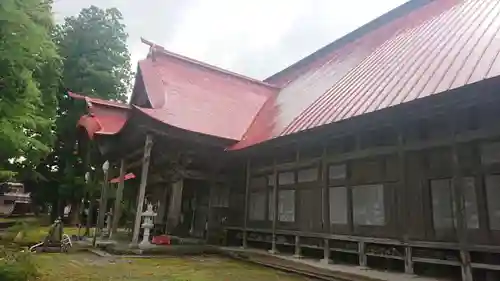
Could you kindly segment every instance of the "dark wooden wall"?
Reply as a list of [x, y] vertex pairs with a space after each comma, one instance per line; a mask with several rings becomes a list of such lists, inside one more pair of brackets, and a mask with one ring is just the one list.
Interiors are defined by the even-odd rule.
[[[248, 159], [250, 164], [249, 195], [247, 228], [260, 229], [272, 229], [273, 213], [272, 191], [276, 183], [279, 197], [294, 196], [294, 200], [285, 207], [278, 203], [278, 216], [277, 229], [293, 230], [305, 233], [326, 233], [410, 240], [456, 242], [461, 239], [470, 244], [500, 244], [500, 217], [494, 218], [497, 203], [491, 198], [500, 201], [500, 145], [496, 145], [495, 140], [500, 142], [499, 101], [452, 108], [420, 118], [414, 115], [410, 118], [401, 115], [394, 117], [394, 121], [367, 128], [362, 128], [343, 135], [274, 148], [272, 153], [267, 152], [257, 153]], [[231, 214], [229, 220], [235, 227], [243, 225], [244, 217], [245, 177], [242, 172], [231, 192]], [[279, 208], [286, 208], [294, 204], [293, 219], [285, 218]], [[454, 219], [439, 217], [439, 214], [451, 215]], [[378, 215], [372, 214], [375, 209]]]

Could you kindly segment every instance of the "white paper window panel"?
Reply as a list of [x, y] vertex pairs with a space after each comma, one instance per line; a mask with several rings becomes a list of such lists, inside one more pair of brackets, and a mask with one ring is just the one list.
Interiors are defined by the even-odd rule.
[[329, 166], [328, 171], [328, 175], [329, 179], [337, 180], [346, 178], [346, 165], [344, 164], [341, 164], [337, 165], [333, 165]]
[[339, 187], [333, 187], [329, 188], [329, 204], [330, 224], [348, 224], [348, 215], [347, 192], [347, 188], [343, 186]]
[[293, 172], [283, 172], [278, 174], [278, 182], [280, 186], [287, 185], [291, 185], [295, 183], [295, 176]]
[[265, 218], [266, 197], [266, 193], [264, 192], [256, 192], [250, 194], [249, 207], [249, 219], [252, 220], [264, 220]]
[[318, 175], [319, 169], [317, 168], [310, 168], [308, 169], [299, 170], [298, 173], [298, 182], [301, 183], [312, 182], [316, 182], [318, 179]]
[[486, 143], [481, 144], [481, 160], [483, 164], [489, 164], [500, 163], [500, 142], [490, 142]]
[[355, 225], [380, 226], [385, 225], [384, 194], [384, 188], [382, 184], [376, 184], [370, 185], [353, 186], [353, 219]]
[[295, 190], [281, 190], [279, 191], [278, 200], [279, 200], [278, 205], [278, 217], [279, 221], [284, 222], [294, 222], [295, 220]]

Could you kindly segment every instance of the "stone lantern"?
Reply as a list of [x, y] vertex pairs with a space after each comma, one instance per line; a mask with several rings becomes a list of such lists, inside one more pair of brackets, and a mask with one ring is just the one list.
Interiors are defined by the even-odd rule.
[[157, 215], [153, 210], [153, 206], [150, 202], [147, 205], [147, 210], [140, 215], [144, 218], [142, 223], [141, 228], [143, 228], [143, 238], [138, 247], [142, 249], [150, 247], [151, 245], [149, 237], [150, 237], [151, 230], [154, 226], [153, 222], [153, 218], [157, 216]]

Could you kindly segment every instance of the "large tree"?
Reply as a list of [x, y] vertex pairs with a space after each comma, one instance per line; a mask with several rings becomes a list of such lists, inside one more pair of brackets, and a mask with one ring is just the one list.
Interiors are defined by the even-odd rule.
[[[125, 101], [131, 84], [130, 56], [126, 42], [128, 36], [122, 23], [123, 17], [117, 9], [109, 9], [105, 10], [92, 6], [83, 10], [76, 16], [66, 18], [63, 24], [59, 26], [55, 39], [59, 48], [59, 52], [63, 59], [62, 84], [69, 90], [91, 96], [120, 101]], [[58, 97], [59, 104], [56, 135], [57, 139], [54, 149], [45, 162], [36, 169], [47, 180], [38, 195], [50, 196], [38, 199], [44, 201], [52, 199], [67, 200], [77, 203], [83, 195], [84, 185], [83, 175], [85, 171], [82, 158], [74, 151], [77, 133], [76, 122], [84, 111], [83, 105], [68, 98], [63, 91]], [[98, 167], [102, 164], [93, 162], [91, 166]]]
[[51, 38], [54, 26], [51, 10], [51, 1], [43, 0], [1, 0], [0, 5], [0, 181], [11, 178], [19, 166], [29, 169], [34, 167], [42, 157], [49, 153], [53, 138], [53, 127], [55, 120], [57, 101], [56, 95], [58, 91], [60, 59], [54, 43]]

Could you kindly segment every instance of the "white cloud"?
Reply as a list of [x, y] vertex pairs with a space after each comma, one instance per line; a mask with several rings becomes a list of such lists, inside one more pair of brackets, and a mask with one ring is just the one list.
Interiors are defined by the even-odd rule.
[[92, 4], [104, 7], [116, 7], [122, 11], [130, 36], [129, 45], [135, 67], [137, 60], [144, 58], [148, 48], [139, 41], [141, 36], [160, 44], [172, 51], [253, 77], [263, 79], [369, 21], [405, 2], [404, 0], [286, 0], [255, 0], [251, 1], [235, 0], [144, 0], [140, 1], [124, 0], [58, 0], [54, 8], [59, 18], [77, 13], [82, 8]]

